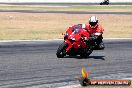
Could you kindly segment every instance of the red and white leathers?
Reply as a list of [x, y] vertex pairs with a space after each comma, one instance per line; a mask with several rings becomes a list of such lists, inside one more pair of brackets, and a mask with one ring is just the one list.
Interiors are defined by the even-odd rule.
[[95, 46], [99, 49], [104, 49], [105, 46], [104, 45], [103, 40], [102, 42], [103, 36], [102, 35], [104, 31], [105, 30], [101, 27], [102, 26], [97, 23], [95, 26], [92, 26], [88, 23], [84, 24], [83, 23], [83, 28], [89, 32], [91, 36], [91, 38], [90, 36], [88, 40], [92, 40], [96, 42], [97, 45]]
[[89, 23], [87, 23], [83, 25], [83, 28], [87, 30], [90, 34], [97, 36], [99, 36], [103, 34], [104, 30], [101, 25], [97, 23], [93, 28]]

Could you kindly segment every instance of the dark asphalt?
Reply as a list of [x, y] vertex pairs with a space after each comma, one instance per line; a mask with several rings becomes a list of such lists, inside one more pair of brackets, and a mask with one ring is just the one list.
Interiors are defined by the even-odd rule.
[[81, 76], [81, 68], [84, 67], [89, 73], [89, 77], [92, 79], [117, 79], [128, 78], [132, 78], [132, 39], [126, 40], [128, 39], [124, 40], [104, 40], [106, 46], [105, 50], [96, 50], [91, 54], [89, 58], [85, 59], [79, 59], [79, 57], [67, 57], [59, 59], [56, 56], [56, 51], [59, 45], [62, 41], [61, 40], [57, 41], [56, 40], [52, 41], [28, 42], [14, 42], [0, 43], [0, 88], [22, 88], [35, 86], [39, 85], [43, 85], [43, 87], [41, 88], [52, 88], [73, 84], [79, 84], [77, 78]]
[[55, 14], [53, 13], [60, 14], [110, 14], [123, 15], [132, 15], [132, 12], [90, 12], [76, 11], [46, 11], [40, 10], [42, 11], [38, 10], [0, 10], [0, 12], [13, 12], [26, 13], [51, 13]]

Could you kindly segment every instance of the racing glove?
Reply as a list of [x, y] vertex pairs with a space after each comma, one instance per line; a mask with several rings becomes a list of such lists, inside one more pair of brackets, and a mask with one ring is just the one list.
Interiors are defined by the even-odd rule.
[[97, 36], [93, 36], [88, 38], [89, 41], [93, 41], [97, 39], [99, 37]]

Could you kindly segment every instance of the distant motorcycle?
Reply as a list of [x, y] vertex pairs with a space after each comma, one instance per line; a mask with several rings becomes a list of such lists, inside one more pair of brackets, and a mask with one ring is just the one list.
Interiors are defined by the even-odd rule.
[[105, 0], [101, 2], [100, 5], [108, 5], [109, 4], [109, 0]]
[[80, 55], [80, 56], [85, 58], [87, 57], [92, 53], [93, 49], [94, 45], [93, 47], [93, 42], [86, 42], [85, 36], [87, 36], [87, 39], [90, 35], [86, 30], [85, 31], [79, 23], [78, 25], [74, 25], [74, 26], [68, 28], [65, 35], [64, 36], [64, 40], [62, 44], [61, 44], [57, 50], [56, 54], [58, 58], [62, 58], [67, 55], [72, 56]]

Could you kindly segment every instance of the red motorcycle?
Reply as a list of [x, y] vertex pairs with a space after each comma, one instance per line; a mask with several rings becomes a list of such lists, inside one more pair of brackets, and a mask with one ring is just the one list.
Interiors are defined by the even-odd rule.
[[92, 52], [93, 50], [93, 46], [92, 46], [93, 44], [87, 41], [86, 43], [86, 37], [87, 39], [90, 35], [87, 31], [83, 29], [81, 24], [77, 24], [79, 25], [75, 25], [73, 26], [68, 28], [65, 35], [64, 36], [64, 41], [59, 47], [57, 50], [56, 54], [58, 58], [62, 58], [67, 55], [72, 56], [80, 55], [80, 56], [85, 58], [89, 56]]

